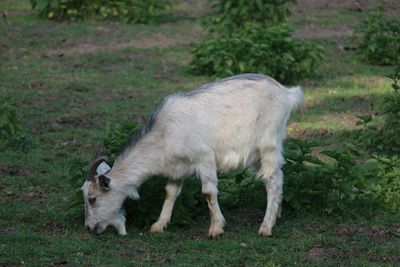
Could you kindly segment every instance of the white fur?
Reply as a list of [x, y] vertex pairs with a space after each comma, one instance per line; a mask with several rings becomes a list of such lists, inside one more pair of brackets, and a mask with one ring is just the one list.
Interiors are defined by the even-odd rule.
[[[124, 199], [128, 196], [137, 197], [137, 188], [152, 175], [160, 175], [171, 177], [167, 187], [167, 194], [160, 218], [151, 228], [151, 232], [162, 232], [170, 219], [174, 203], [181, 190], [181, 181], [194, 173], [202, 180], [202, 192], [205, 194], [210, 211], [211, 221], [209, 236], [214, 237], [222, 233], [225, 221], [219, 207], [217, 198], [218, 190], [217, 170], [228, 171], [255, 165], [259, 167], [258, 176], [265, 181], [268, 194], [268, 204], [264, 220], [258, 233], [266, 236], [270, 235], [281, 205], [283, 176], [280, 169], [284, 161], [282, 155], [282, 145], [286, 132], [287, 121], [292, 110], [302, 103], [303, 95], [300, 87], [287, 89], [268, 76], [250, 74], [235, 77], [207, 85], [190, 94], [178, 94], [167, 97], [155, 117], [155, 122], [151, 129], [135, 144], [130, 147], [118, 158], [113, 167], [105, 176], [111, 178], [111, 190], [98, 196], [107, 200], [101, 210], [97, 211], [92, 220], [109, 222], [108, 216], [115, 217]], [[112, 215], [103, 216], [103, 210], [113, 210]], [[119, 226], [119, 232], [124, 233], [125, 227]]]

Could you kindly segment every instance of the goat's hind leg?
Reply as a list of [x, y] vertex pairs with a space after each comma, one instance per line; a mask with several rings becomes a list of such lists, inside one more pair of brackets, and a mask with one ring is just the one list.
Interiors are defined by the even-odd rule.
[[275, 224], [277, 217], [280, 217], [281, 210], [283, 179], [283, 174], [280, 168], [282, 164], [283, 160], [282, 156], [278, 153], [272, 153], [262, 159], [262, 165], [260, 171], [261, 178], [265, 181], [267, 193], [267, 206], [265, 215], [262, 223], [258, 233], [263, 236], [272, 236], [272, 229]]
[[150, 230], [150, 233], [162, 232], [167, 226], [170, 221], [174, 204], [181, 191], [183, 183], [181, 180], [176, 181], [174, 180], [169, 180], [165, 188], [166, 190], [166, 196], [162, 209], [160, 216], [157, 222], [155, 222], [152, 226]]

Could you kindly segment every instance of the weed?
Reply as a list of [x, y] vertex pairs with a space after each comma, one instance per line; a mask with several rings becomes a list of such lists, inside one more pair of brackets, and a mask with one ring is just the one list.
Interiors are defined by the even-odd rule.
[[26, 150], [30, 148], [34, 145], [34, 140], [32, 136], [28, 133], [21, 123], [18, 117], [18, 108], [8, 99], [3, 99], [0, 104], [0, 147], [9, 146], [18, 150]]

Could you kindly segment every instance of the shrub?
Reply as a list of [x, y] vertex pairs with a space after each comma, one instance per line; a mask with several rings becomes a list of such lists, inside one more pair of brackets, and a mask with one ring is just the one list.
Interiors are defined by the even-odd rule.
[[360, 164], [355, 160], [363, 154], [351, 144], [346, 144], [345, 149], [324, 150], [320, 153], [326, 157], [323, 162], [319, 157], [312, 155], [312, 148], [318, 145], [314, 143], [293, 139], [289, 140], [285, 151], [286, 165], [284, 166], [285, 182], [283, 199], [285, 204], [296, 211], [319, 210], [329, 213], [344, 213], [355, 210], [366, 200], [374, 201], [375, 197], [373, 193], [371, 180], [374, 175], [374, 168], [369, 164]]
[[225, 174], [221, 172], [218, 176], [219, 182], [218, 186], [219, 188], [219, 198], [222, 209], [235, 210], [238, 208], [248, 210], [251, 206], [251, 209], [257, 209], [261, 211], [265, 211], [267, 198], [265, 185], [262, 181], [255, 178], [256, 174], [253, 170], [248, 169], [243, 171], [238, 171]]
[[400, 212], [400, 160], [398, 156], [388, 157], [381, 156], [377, 156], [370, 160], [371, 163], [375, 163], [378, 170], [376, 177], [376, 184], [374, 190], [380, 197], [390, 210], [394, 212]]
[[363, 59], [372, 64], [385, 65], [391, 65], [400, 64], [400, 19], [387, 16], [381, 7], [372, 11], [361, 24], [357, 28], [353, 40], [358, 44], [359, 52], [363, 58]]
[[18, 108], [7, 100], [2, 100], [0, 106], [0, 137], [3, 138], [7, 138], [17, 133], [17, 132], [21, 132], [25, 130], [18, 120], [17, 117]]
[[200, 44], [193, 50], [193, 58], [190, 64], [191, 71], [197, 74], [204, 74], [222, 76], [251, 72], [268, 74], [280, 81], [288, 83], [296, 81], [314, 74], [317, 67], [323, 59], [323, 49], [320, 45], [304, 40], [297, 40], [291, 37], [292, 31], [288, 24], [283, 24], [265, 29], [262, 25], [254, 24], [248, 24], [244, 29], [233, 33], [231, 36], [210, 40]]
[[239, 0], [219, 0], [216, 5], [217, 15], [211, 19], [211, 21], [207, 23], [211, 32], [227, 33], [231, 33], [239, 29], [244, 27], [246, 23], [257, 23], [268, 27], [273, 26], [286, 21], [286, 19], [290, 12], [286, 5], [287, 2], [296, 2], [296, 0], [284, 0], [280, 1], [270, 0], [249, 0], [245, 1]]
[[89, 18], [112, 19], [126, 22], [141, 23], [147, 23], [153, 21], [167, 5], [167, 0], [113, 0], [109, 1], [105, 0], [31, 0], [32, 8], [38, 12], [39, 17], [54, 20], [68, 20], [72, 21], [81, 20]]
[[28, 133], [21, 123], [18, 118], [18, 108], [8, 99], [2, 99], [0, 103], [0, 148], [7, 146], [20, 150], [26, 150], [30, 148], [34, 145], [34, 141], [32, 136]]
[[127, 144], [131, 141], [132, 137], [139, 133], [140, 125], [134, 121], [126, 121], [118, 125], [107, 124], [105, 132], [105, 136], [103, 139], [103, 144], [110, 156], [112, 160], [118, 155]]
[[220, 77], [249, 72], [268, 74], [282, 82], [291, 83], [314, 74], [317, 67], [323, 59], [323, 48], [309, 41], [297, 40], [291, 37], [293, 32], [289, 26], [284, 23], [291, 10], [285, 5], [289, 2], [297, 2], [293, 0], [284, 0], [280, 1], [266, 0], [251, 0], [247, 1], [235, 0], [219, 0], [217, 4], [217, 14], [208, 24], [208, 31], [213, 34], [211, 39], [200, 44], [192, 51], [193, 56], [189, 69], [196, 74], [214, 75]]

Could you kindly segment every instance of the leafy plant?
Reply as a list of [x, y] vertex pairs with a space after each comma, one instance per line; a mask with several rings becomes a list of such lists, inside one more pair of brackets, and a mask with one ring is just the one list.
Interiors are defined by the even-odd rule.
[[255, 178], [257, 176], [252, 169], [247, 169], [243, 171], [236, 171], [229, 173], [221, 173], [218, 175], [219, 181], [219, 197], [221, 206], [226, 209], [230, 210], [234, 210], [238, 208], [248, 209], [249, 207], [256, 208], [260, 210], [265, 210], [266, 204], [266, 190], [264, 182], [260, 180]]
[[125, 121], [124, 123], [117, 125], [107, 124], [105, 132], [105, 136], [103, 140], [103, 144], [108, 151], [110, 155], [111, 159], [114, 159], [131, 140], [133, 136], [139, 133], [140, 129], [140, 125], [134, 121]]
[[198, 74], [206, 74], [211, 75], [224, 76], [241, 73], [251, 72], [268, 74], [280, 81], [290, 83], [314, 74], [317, 67], [323, 59], [323, 49], [320, 45], [304, 40], [297, 40], [291, 37], [292, 33], [292, 29], [286, 24], [282, 24], [265, 29], [262, 25], [254, 24], [248, 24], [244, 29], [233, 33], [231, 36], [214, 39], [209, 40], [197, 46], [193, 52], [193, 58], [190, 64], [191, 71]]
[[18, 120], [17, 117], [18, 108], [7, 100], [4, 99], [0, 105], [0, 137], [5, 138], [7, 138], [17, 133], [17, 132], [21, 132], [25, 130]]
[[285, 181], [283, 202], [288, 206], [297, 211], [306, 210], [320, 210], [330, 213], [345, 212], [348, 210], [354, 210], [358, 203], [363, 203], [363, 201], [368, 199], [373, 202], [376, 197], [373, 195], [371, 178], [374, 176], [374, 168], [369, 164], [359, 164], [355, 159], [363, 154], [353, 144], [347, 144], [345, 148], [341, 150], [324, 150], [320, 153], [325, 156], [324, 160], [312, 154], [312, 150], [317, 144], [310, 142], [293, 139], [288, 141], [285, 153], [285, 157], [287, 162], [284, 168]]
[[72, 21], [88, 19], [88, 18], [113, 19], [126, 22], [141, 23], [145, 23], [152, 22], [168, 4], [167, 0], [113, 0], [109, 1], [105, 0], [31, 0], [32, 9], [37, 10], [39, 17], [54, 20], [68, 20]]
[[374, 190], [381, 198], [384, 202], [392, 211], [396, 212], [400, 212], [400, 160], [398, 156], [388, 157], [380, 156], [376, 156], [369, 162], [375, 163], [378, 169], [376, 185]]
[[358, 45], [359, 51], [365, 61], [375, 64], [382, 65], [393, 65], [400, 64], [400, 18], [389, 17], [382, 8], [377, 8], [368, 15], [357, 28], [354, 36], [353, 39]]
[[[131, 218], [128, 222], [140, 227], [149, 226], [157, 220], [160, 214], [165, 197], [165, 189], [164, 189], [167, 179], [160, 177], [153, 177], [142, 185], [139, 192], [140, 196], [140, 199], [136, 201], [130, 200], [125, 203], [125, 208], [128, 215], [128, 219]], [[189, 226], [195, 224], [195, 221], [191, 218], [193, 217], [207, 212], [207, 206], [205, 205], [201, 191], [201, 185], [193, 178], [191, 178], [186, 180], [181, 193], [175, 203], [171, 221], [173, 224], [181, 226]], [[129, 216], [130, 213], [133, 216]]]
[[209, 22], [205, 23], [208, 25], [211, 32], [217, 32], [225, 34], [225, 33], [230, 34], [239, 29], [244, 28], [246, 23], [256, 23], [267, 27], [276, 25], [280, 23], [286, 22], [286, 18], [290, 15], [290, 11], [286, 4], [289, 2], [296, 2], [296, 0], [283, 0], [279, 1], [271, 0], [249, 0], [245, 1], [241, 0], [219, 0], [216, 5], [217, 15], [213, 17]]
[[33, 146], [34, 142], [32, 137], [26, 130], [21, 123], [18, 118], [18, 108], [8, 99], [3, 99], [0, 103], [0, 147], [5, 146], [10, 146], [21, 150], [25, 150]]
[[62, 217], [65, 221], [70, 222], [74, 221], [80, 218], [83, 218], [84, 214], [84, 210], [83, 199], [81, 188], [87, 176], [89, 162], [85, 160], [77, 160], [79, 159], [68, 162], [68, 175], [69, 189], [67, 201], [66, 211]]

